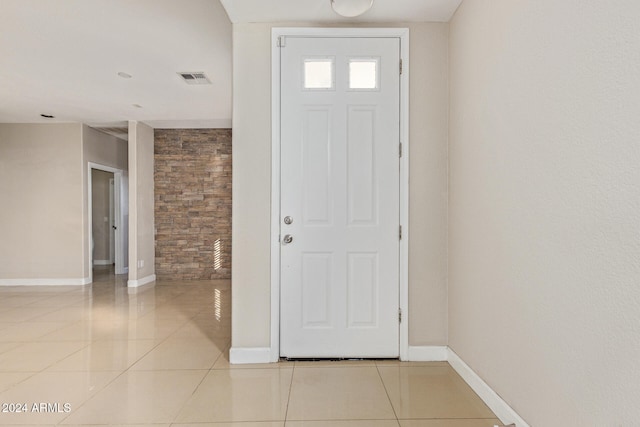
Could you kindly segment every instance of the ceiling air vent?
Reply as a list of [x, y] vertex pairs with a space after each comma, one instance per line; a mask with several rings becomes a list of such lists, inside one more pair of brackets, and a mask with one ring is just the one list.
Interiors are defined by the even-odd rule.
[[202, 85], [211, 84], [211, 82], [207, 76], [202, 72], [180, 72], [178, 73], [187, 84], [196, 85]]

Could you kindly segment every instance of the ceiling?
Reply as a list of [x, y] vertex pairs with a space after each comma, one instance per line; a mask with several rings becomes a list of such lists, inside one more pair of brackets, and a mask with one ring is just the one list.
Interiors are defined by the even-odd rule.
[[[232, 108], [232, 22], [303, 22], [326, 23], [448, 21], [462, 0], [376, 0], [372, 9], [360, 17], [350, 20], [338, 16], [331, 9], [329, 0], [5, 0], [0, 0], [0, 123], [82, 122], [96, 126], [121, 127], [129, 120], [142, 121], [154, 127], [230, 127]], [[177, 72], [205, 72], [211, 85], [187, 85]], [[131, 78], [123, 78], [117, 73], [127, 73]], [[43, 118], [40, 114], [51, 115], [55, 118]]]
[[231, 21], [235, 23], [262, 22], [312, 22], [335, 23], [366, 22], [448, 22], [460, 4], [463, 0], [375, 0], [371, 9], [360, 17], [347, 19], [341, 17], [333, 12], [330, 5], [330, 0], [221, 0]]
[[[198, 127], [231, 127], [231, 85], [232, 79], [231, 24], [219, 0], [0, 0], [0, 122], [36, 122], [55, 121], [114, 124], [129, 120], [142, 121], [156, 127]], [[205, 72], [212, 85], [187, 85], [177, 73], [185, 71]], [[56, 119], [42, 119], [39, 114], [53, 115]], [[132, 75], [128, 79], [118, 76], [119, 71]]]

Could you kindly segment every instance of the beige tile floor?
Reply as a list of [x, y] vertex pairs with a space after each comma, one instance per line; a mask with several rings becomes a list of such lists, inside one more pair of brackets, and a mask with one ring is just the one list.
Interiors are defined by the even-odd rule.
[[74, 426], [79, 425], [141, 426], [290, 427], [489, 427], [502, 424], [447, 363], [404, 363], [396, 361], [294, 362], [263, 365], [230, 365], [228, 359], [230, 340], [230, 285], [229, 281], [167, 282], [136, 291], [128, 291], [124, 279], [107, 268], [96, 270], [93, 285], [85, 287], [0, 287], [0, 405], [0, 425]]

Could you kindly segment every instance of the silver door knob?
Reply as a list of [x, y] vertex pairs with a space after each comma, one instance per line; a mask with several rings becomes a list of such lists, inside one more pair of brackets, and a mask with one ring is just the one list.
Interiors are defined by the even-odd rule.
[[288, 244], [292, 242], [294, 237], [288, 234], [284, 236], [283, 239], [284, 244]]

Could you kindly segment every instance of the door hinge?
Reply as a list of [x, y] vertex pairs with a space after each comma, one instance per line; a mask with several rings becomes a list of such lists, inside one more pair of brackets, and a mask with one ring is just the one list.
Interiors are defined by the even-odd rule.
[[400, 308], [399, 307], [398, 312], [399, 323], [402, 323], [402, 309]]
[[399, 74], [402, 75], [403, 73], [403, 61], [404, 60], [400, 59], [399, 64]]
[[279, 47], [281, 48], [286, 46], [286, 41], [285, 36], [279, 36], [277, 40], [277, 47]]
[[402, 240], [402, 225], [400, 225], [399, 228], [399, 239]]
[[402, 143], [399, 143], [399, 157], [401, 158], [403, 154], [403, 148]]

